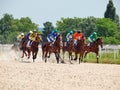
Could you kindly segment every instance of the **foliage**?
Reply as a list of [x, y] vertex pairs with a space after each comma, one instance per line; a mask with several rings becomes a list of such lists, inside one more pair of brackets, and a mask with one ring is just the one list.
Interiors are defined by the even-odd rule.
[[113, 20], [116, 24], [119, 24], [119, 17], [116, 13], [116, 8], [115, 8], [113, 3], [112, 0], [109, 0], [109, 3], [107, 4], [107, 8], [104, 14], [105, 19], [106, 18], [109, 18]]
[[28, 17], [24, 18], [23, 16], [20, 20], [18, 19], [14, 19], [13, 16], [6, 13], [7, 14], [3, 14], [5, 15], [0, 19], [0, 43], [4, 43], [2, 44], [8, 43], [12, 43], [16, 41], [16, 39], [17, 35], [23, 32], [23, 33], [27, 33], [31, 30], [37, 29], [35, 30], [37, 30], [38, 25], [37, 25], [31, 21], [32, 20]]
[[109, 2], [107, 6], [107, 8], [104, 15], [105, 18], [109, 18], [113, 20], [114, 21], [115, 20], [116, 10], [112, 1], [113, 0], [109, 0]]
[[98, 35], [104, 37], [115, 36], [116, 35], [118, 31], [117, 30], [117, 25], [109, 19], [105, 18], [102, 18], [98, 19], [96, 24], [97, 26], [97, 31]]
[[49, 34], [54, 28], [51, 22], [46, 22], [43, 24], [44, 26], [42, 33], [43, 41], [47, 41], [47, 39], [46, 39], [48, 34]]
[[[103, 37], [105, 40], [104, 39], [105, 44], [118, 44], [120, 43], [120, 39], [119, 34], [120, 36], [120, 31], [118, 25], [110, 19], [108, 18], [98, 18], [90, 17], [81, 19], [83, 18], [79, 18], [75, 17], [76, 18], [61, 18], [61, 20], [56, 22], [58, 23], [56, 24], [58, 29], [60, 30], [63, 36], [64, 42], [66, 39], [66, 37], [65, 37], [67, 33], [71, 30], [75, 30], [73, 31], [81, 29], [84, 36], [88, 37], [92, 32], [96, 31], [99, 37]], [[108, 38], [107, 38], [108, 37], [110, 38], [108, 43]], [[112, 37], [112, 39], [111, 39], [110, 37]]]

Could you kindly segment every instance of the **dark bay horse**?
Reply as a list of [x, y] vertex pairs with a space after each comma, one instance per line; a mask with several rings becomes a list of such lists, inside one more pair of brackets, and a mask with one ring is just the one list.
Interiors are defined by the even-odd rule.
[[48, 42], [42, 45], [42, 58], [44, 61], [44, 58], [46, 63], [47, 61], [48, 53], [54, 53], [57, 61], [57, 63], [59, 63], [60, 55], [60, 50], [62, 46], [62, 36], [63, 35], [59, 34], [56, 39], [56, 40], [52, 46], [51, 43]]
[[27, 47], [27, 45], [28, 41], [25, 41], [21, 44], [21, 48], [23, 52], [22, 59], [24, 56], [24, 55], [26, 52], [27, 50], [28, 56], [28, 60], [30, 57], [31, 51], [32, 53], [33, 58], [32, 56], [33, 59], [33, 63], [35, 59], [36, 59], [39, 48], [38, 46], [41, 41], [42, 43], [42, 38], [40, 34], [37, 34], [35, 41], [33, 41], [31, 47]]
[[84, 56], [85, 58], [87, 54], [91, 52], [94, 52], [96, 55], [97, 63], [100, 63], [98, 62], [99, 54], [99, 45], [100, 45], [102, 49], [103, 45], [103, 41], [102, 38], [98, 38], [97, 40], [92, 43], [90, 44], [92, 45], [85, 45], [84, 52], [85, 56]]
[[71, 40], [67, 43], [68, 42], [63, 42], [62, 53], [63, 51], [63, 61], [64, 59], [65, 52], [68, 52], [69, 56], [69, 60], [70, 64], [72, 59], [73, 60], [72, 52], [74, 52], [74, 40], [73, 39]]
[[74, 45], [75, 51], [75, 59], [73, 60], [77, 60], [78, 54], [79, 56], [79, 65], [82, 60], [83, 60], [84, 50], [85, 43], [84, 38], [82, 38], [78, 40], [77, 41], [76, 45]]

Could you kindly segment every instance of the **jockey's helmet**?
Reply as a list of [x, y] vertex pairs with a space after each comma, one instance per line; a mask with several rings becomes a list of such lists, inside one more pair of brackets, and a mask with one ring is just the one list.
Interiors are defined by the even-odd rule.
[[94, 32], [92, 33], [96, 35], [98, 33]]
[[56, 33], [59, 31], [56, 29], [53, 31]]
[[21, 33], [22, 36], [24, 36], [24, 33]]
[[81, 30], [78, 30], [77, 33], [81, 33]]
[[29, 33], [33, 33], [33, 31], [29, 31]]
[[70, 34], [73, 34], [73, 31], [70, 31]]
[[36, 30], [33, 30], [34, 33], [36, 33]]

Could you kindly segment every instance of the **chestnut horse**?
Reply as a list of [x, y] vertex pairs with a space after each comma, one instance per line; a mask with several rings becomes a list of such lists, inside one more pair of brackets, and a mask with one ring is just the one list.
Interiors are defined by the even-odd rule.
[[42, 39], [41, 35], [37, 34], [35, 41], [33, 41], [31, 47], [27, 47], [27, 45], [28, 41], [24, 41], [21, 45], [21, 48], [23, 52], [22, 58], [23, 58], [25, 53], [26, 53], [27, 50], [28, 54], [28, 60], [30, 58], [30, 54], [32, 51], [32, 57], [33, 55], [32, 59], [33, 57], [33, 63], [35, 59], [36, 59], [39, 48], [38, 46], [41, 41], [42, 43]]
[[60, 55], [60, 50], [62, 46], [62, 35], [59, 34], [56, 39], [56, 40], [52, 46], [50, 42], [48, 42], [44, 44], [42, 44], [42, 59], [44, 60], [45, 58], [45, 64], [47, 61], [47, 59], [48, 55], [47, 57], [48, 53], [51, 54], [49, 53], [54, 53], [57, 61], [57, 63], [59, 63]]
[[84, 55], [85, 58], [87, 54], [91, 52], [94, 52], [96, 55], [97, 63], [100, 63], [98, 62], [99, 54], [99, 45], [100, 45], [102, 49], [103, 45], [103, 41], [102, 38], [98, 38], [97, 40], [91, 43], [91, 45], [85, 45], [84, 50], [85, 57]]
[[75, 52], [75, 59], [73, 60], [77, 60], [78, 54], [79, 56], [79, 65], [80, 63], [83, 59], [84, 51], [85, 42], [83, 36], [81, 39], [77, 40], [77, 42], [75, 46], [74, 44]]
[[64, 57], [66, 50], [68, 52], [69, 56], [69, 60], [70, 64], [72, 59], [73, 61], [72, 52], [74, 52], [74, 40], [73, 39], [68, 42], [69, 43], [65, 42], [63, 44], [62, 50], [63, 54], [63, 59], [64, 61]]

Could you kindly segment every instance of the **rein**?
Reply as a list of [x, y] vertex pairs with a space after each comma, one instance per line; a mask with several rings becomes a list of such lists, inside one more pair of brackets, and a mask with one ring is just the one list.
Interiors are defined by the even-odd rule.
[[32, 47], [33, 45], [35, 48], [39, 48], [37, 44], [36, 46], [33, 41]]

